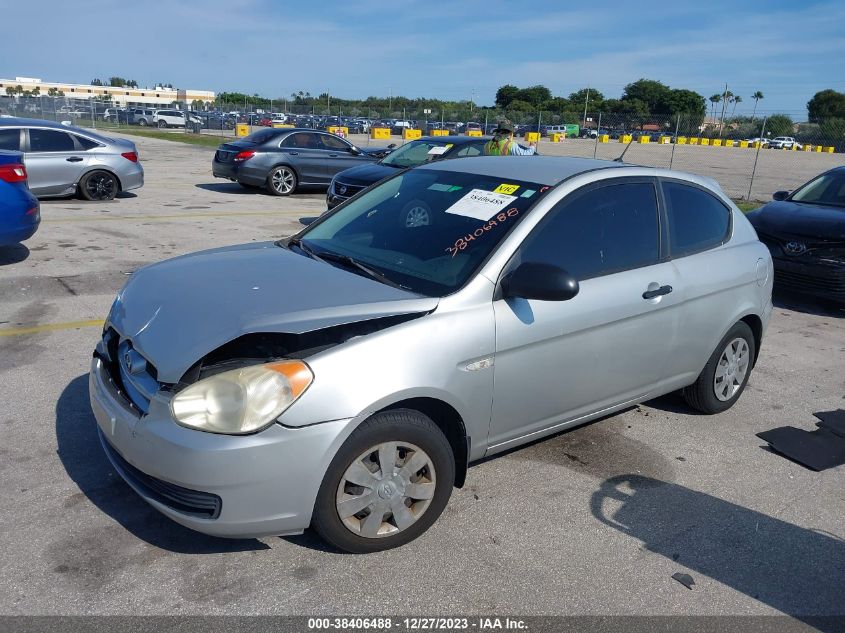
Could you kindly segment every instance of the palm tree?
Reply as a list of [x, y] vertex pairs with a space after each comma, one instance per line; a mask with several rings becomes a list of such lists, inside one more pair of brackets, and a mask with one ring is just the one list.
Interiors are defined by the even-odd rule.
[[715, 120], [715, 112], [716, 104], [722, 101], [722, 96], [718, 94], [713, 94], [709, 99], [712, 105], [711, 112], [711, 120]]
[[730, 119], [734, 119], [735, 110], [738, 103], [742, 102], [742, 97], [738, 95], [736, 95], [732, 98], [733, 104], [733, 106]]
[[754, 99], [755, 103], [752, 115], [752, 120], [753, 120], [756, 113], [757, 102], [765, 97], [761, 91], [756, 91], [750, 98]]

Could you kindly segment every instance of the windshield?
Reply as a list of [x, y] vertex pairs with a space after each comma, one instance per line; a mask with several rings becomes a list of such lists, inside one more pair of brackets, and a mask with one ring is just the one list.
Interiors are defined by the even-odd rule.
[[382, 274], [392, 283], [423, 295], [442, 296], [460, 289], [505, 236], [527, 213], [548, 188], [534, 183], [452, 171], [420, 168], [404, 172], [352, 199], [337, 211], [312, 225], [300, 235], [301, 243], [315, 254], [328, 253], [350, 257]]
[[806, 184], [791, 195], [790, 200], [796, 202], [841, 207], [845, 207], [845, 171], [841, 170], [824, 174]]
[[415, 167], [422, 164], [436, 159], [452, 148], [453, 144], [442, 141], [428, 140], [421, 140], [408, 143], [397, 149], [381, 161], [385, 165], [402, 168]]

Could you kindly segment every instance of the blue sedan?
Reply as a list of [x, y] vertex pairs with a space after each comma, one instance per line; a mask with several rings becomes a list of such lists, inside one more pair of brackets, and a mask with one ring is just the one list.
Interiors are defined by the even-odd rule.
[[39, 202], [30, 191], [27, 185], [27, 173], [23, 161], [23, 156], [20, 152], [0, 150], [0, 246], [18, 243], [31, 237], [36, 231], [40, 222], [40, 209]]

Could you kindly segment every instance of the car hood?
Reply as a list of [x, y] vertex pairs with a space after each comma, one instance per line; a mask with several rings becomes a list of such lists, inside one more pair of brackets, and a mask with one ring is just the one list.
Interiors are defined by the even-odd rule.
[[382, 179], [397, 173], [401, 170], [400, 169], [377, 163], [365, 163], [338, 173], [334, 178], [338, 181], [353, 185], [368, 186]]
[[746, 216], [759, 233], [775, 236], [799, 236], [829, 240], [845, 240], [845, 209], [840, 208], [798, 203], [786, 200], [771, 202], [759, 209], [751, 212]]
[[157, 368], [159, 381], [176, 383], [192, 365], [218, 347], [244, 334], [266, 332], [299, 334], [329, 327], [384, 317], [429, 312], [437, 306], [439, 300], [397, 289], [329, 264], [311, 259], [269, 242], [263, 242], [203, 251], [148, 266], [136, 271], [118, 294], [107, 321]]

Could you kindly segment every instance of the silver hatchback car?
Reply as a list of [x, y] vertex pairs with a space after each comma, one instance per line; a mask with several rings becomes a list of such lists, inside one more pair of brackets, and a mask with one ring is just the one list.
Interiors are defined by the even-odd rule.
[[130, 140], [105, 137], [93, 131], [42, 120], [14, 118], [2, 118], [0, 122], [0, 148], [24, 152], [24, 160], [29, 176], [28, 187], [38, 198], [43, 198], [78, 194], [89, 200], [111, 200], [120, 192], [142, 187], [144, 180], [144, 173], [135, 144]]
[[[712, 415], [733, 406], [746, 385], [772, 311], [772, 260], [747, 220], [711, 180], [674, 172], [578, 158], [481, 157], [439, 162], [399, 173], [341, 205], [289, 239], [203, 251], [145, 267], [131, 277], [115, 300], [90, 368], [90, 398], [105, 452], [118, 472], [146, 501], [177, 522], [213, 536], [244, 537], [298, 533], [311, 526], [336, 547], [357, 553], [393, 548], [417, 537], [436, 520], [471, 462], [679, 389], [692, 407]], [[408, 206], [426, 207], [429, 222], [412, 226], [401, 221]]]

